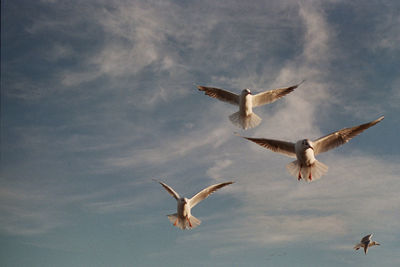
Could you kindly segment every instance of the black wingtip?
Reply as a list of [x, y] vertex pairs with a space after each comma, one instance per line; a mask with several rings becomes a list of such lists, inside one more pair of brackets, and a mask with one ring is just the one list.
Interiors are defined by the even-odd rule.
[[247, 137], [241, 136], [238, 132], [234, 132], [234, 136], [235, 135], [239, 137], [245, 138]]
[[293, 89], [295, 89], [305, 82], [307, 80], [303, 79], [302, 81], [294, 86], [293, 85]]
[[161, 184], [161, 181], [153, 178], [151, 179], [156, 182]]
[[204, 86], [198, 85], [195, 86], [197, 87], [199, 91], [204, 91], [204, 89], [205, 91]]

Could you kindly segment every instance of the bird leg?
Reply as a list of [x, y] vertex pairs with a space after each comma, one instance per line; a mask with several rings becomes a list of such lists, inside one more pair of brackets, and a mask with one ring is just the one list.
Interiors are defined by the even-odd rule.
[[308, 177], [311, 181], [312, 179], [312, 174], [310, 170], [309, 177]]
[[192, 228], [192, 225], [188, 217], [186, 218], [188, 222], [190, 227]]
[[301, 164], [300, 167], [298, 175], [298, 181], [300, 181], [301, 177], [302, 179], [301, 174]]
[[174, 223], [173, 225], [176, 226], [178, 221], [178, 218], [177, 218]]

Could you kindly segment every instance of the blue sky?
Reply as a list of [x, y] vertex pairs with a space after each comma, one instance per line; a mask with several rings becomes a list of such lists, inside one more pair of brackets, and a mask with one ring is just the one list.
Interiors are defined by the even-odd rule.
[[[347, 266], [399, 266], [400, 214], [400, 160], [398, 134], [400, 130], [400, 3], [392, 1], [240, 1], [74, 1], [43, 0], [39, 1], [1, 1], [1, 167], [0, 190], [0, 260], [2, 266]], [[287, 172], [285, 166], [292, 159], [271, 152], [234, 135], [235, 130], [245, 136], [264, 137], [294, 141], [307, 137], [313, 139], [339, 129], [374, 120], [384, 114], [384, 120], [341, 147], [318, 156], [319, 160], [329, 166], [329, 172], [319, 180], [312, 183], [299, 182]], [[234, 107], [203, 95], [195, 89], [197, 84], [223, 88], [236, 92], [248, 87], [257, 92], [295, 84], [305, 79], [305, 83], [286, 97], [270, 105], [257, 108], [256, 112], [263, 120], [260, 126], [243, 132], [231, 124], [228, 116], [236, 111]], [[218, 191], [192, 211], [203, 223], [192, 231], [182, 231], [172, 226], [165, 215], [175, 212], [176, 202], [153, 178], [162, 180], [187, 197], [214, 183], [232, 180], [237, 183]], [[355, 243], [370, 232], [383, 245], [370, 250], [367, 256], [351, 250]]]

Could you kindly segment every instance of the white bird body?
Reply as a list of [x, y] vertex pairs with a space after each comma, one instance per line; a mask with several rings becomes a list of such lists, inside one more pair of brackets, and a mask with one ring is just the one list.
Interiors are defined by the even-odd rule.
[[322, 163], [316, 160], [314, 152], [314, 147], [312, 141], [306, 139], [297, 141], [294, 145], [294, 149], [296, 156], [297, 160], [287, 165], [287, 169], [293, 176], [297, 176], [298, 180], [302, 178], [306, 180], [306, 181], [310, 181], [318, 179], [328, 171], [328, 167]]
[[177, 213], [167, 215], [169, 219], [173, 224], [173, 225], [178, 227], [182, 229], [188, 229], [195, 228], [202, 222], [191, 214], [191, 209], [214, 192], [223, 187], [233, 183], [234, 182], [227, 182], [213, 185], [206, 188], [201, 191], [194, 196], [190, 199], [178, 196], [180, 195], [174, 191], [171, 187], [166, 184], [162, 182], [158, 181], [177, 201]]
[[302, 166], [311, 166], [316, 161], [313, 148], [310, 143], [312, 143], [308, 140], [300, 140], [295, 143], [295, 149], [296, 157]]
[[180, 198], [177, 202], [177, 213], [179, 218], [182, 219], [186, 218], [191, 216], [191, 209], [189, 203], [188, 205], [189, 200], [186, 198]]
[[253, 95], [249, 89], [243, 89], [240, 95], [222, 89], [210, 87], [200, 86], [196, 86], [200, 91], [204, 91], [206, 95], [237, 106], [239, 106], [239, 111], [229, 116], [229, 118], [233, 124], [241, 128], [246, 129], [255, 127], [260, 123], [262, 119], [257, 115], [253, 111], [253, 107], [255, 107], [271, 103], [291, 92], [298, 87], [301, 83], [293, 86], [271, 90], [263, 92]]
[[322, 153], [344, 144], [360, 133], [384, 119], [384, 115], [374, 121], [356, 126], [342, 129], [312, 141], [306, 139], [300, 140], [294, 143], [278, 140], [259, 138], [242, 137], [244, 138], [273, 151], [284, 154], [290, 157], [296, 157], [297, 159], [287, 165], [288, 172], [299, 179], [297, 180], [303, 179], [310, 182], [310, 181], [318, 179], [327, 172], [328, 168], [326, 165], [318, 161], [315, 156]]
[[253, 101], [252, 96], [250, 92], [250, 90], [246, 89], [244, 90], [243, 90], [240, 96], [239, 105], [239, 111], [241, 115], [246, 117], [251, 115], [253, 113], [252, 109], [253, 105]]

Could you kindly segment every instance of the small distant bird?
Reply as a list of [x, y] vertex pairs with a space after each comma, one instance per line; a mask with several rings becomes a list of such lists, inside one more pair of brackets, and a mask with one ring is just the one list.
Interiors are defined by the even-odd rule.
[[212, 87], [196, 86], [200, 91], [204, 91], [206, 95], [220, 100], [235, 105], [239, 106], [239, 111], [229, 116], [230, 121], [235, 125], [241, 128], [246, 129], [252, 128], [260, 124], [262, 119], [252, 111], [253, 107], [256, 107], [271, 103], [291, 92], [299, 86], [303, 81], [296, 85], [284, 88], [276, 89], [263, 92], [253, 95], [249, 89], [243, 89], [240, 95], [221, 89]]
[[360, 243], [357, 244], [354, 248], [355, 250], [359, 250], [361, 247], [364, 248], [365, 255], [366, 253], [367, 255], [368, 248], [376, 245], [380, 245], [380, 243], [371, 240], [373, 234], [368, 234], [370, 235], [365, 236], [361, 239]]
[[290, 174], [298, 178], [298, 180], [303, 179], [310, 182], [319, 178], [327, 172], [328, 167], [324, 164], [315, 159], [315, 155], [325, 152], [346, 143], [351, 139], [370, 127], [384, 119], [384, 115], [376, 120], [355, 127], [345, 128], [322, 137], [313, 141], [306, 139], [300, 140], [295, 143], [277, 140], [258, 138], [242, 137], [244, 138], [273, 151], [284, 154], [290, 157], [296, 157], [297, 159], [286, 166]]
[[168, 193], [172, 195], [177, 201], [177, 213], [167, 215], [172, 224], [182, 229], [189, 229], [194, 228], [200, 225], [201, 221], [192, 215], [191, 214], [191, 209], [197, 205], [200, 202], [206, 198], [211, 194], [221, 188], [233, 183], [235, 182], [228, 182], [212, 185], [204, 189], [198, 193], [190, 199], [185, 198], [179, 196], [179, 194], [175, 192], [172, 188], [163, 182], [157, 181], [166, 189]]

